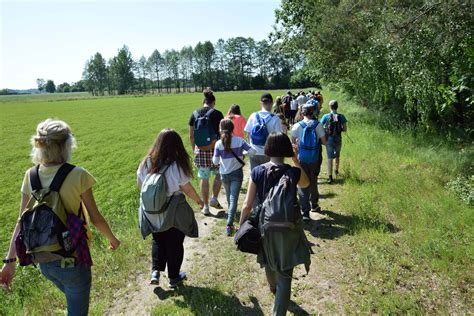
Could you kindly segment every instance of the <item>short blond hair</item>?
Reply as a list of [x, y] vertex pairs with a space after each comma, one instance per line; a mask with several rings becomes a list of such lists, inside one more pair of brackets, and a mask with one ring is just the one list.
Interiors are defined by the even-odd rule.
[[76, 147], [76, 141], [68, 124], [63, 121], [49, 118], [37, 124], [36, 134], [31, 137], [31, 141], [32, 149], [31, 154], [33, 164], [65, 163], [71, 159], [72, 149]]

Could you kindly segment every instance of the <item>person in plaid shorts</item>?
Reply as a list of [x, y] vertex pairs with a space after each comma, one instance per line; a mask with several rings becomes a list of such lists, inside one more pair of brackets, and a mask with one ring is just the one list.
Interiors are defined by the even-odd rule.
[[[223, 208], [218, 201], [217, 197], [221, 188], [221, 181], [219, 171], [219, 165], [214, 165], [212, 162], [212, 158], [214, 150], [214, 146], [219, 134], [219, 127], [220, 121], [224, 118], [222, 112], [215, 109], [215, 105], [216, 99], [213, 93], [213, 91], [208, 88], [204, 90], [204, 93], [203, 107], [196, 110], [199, 117], [206, 115], [212, 108], [213, 112], [209, 116], [210, 123], [215, 133], [216, 138], [214, 140], [209, 146], [199, 148], [195, 145], [194, 132], [194, 126], [196, 118], [194, 113], [194, 111], [189, 120], [189, 133], [190, 141], [195, 157], [194, 162], [198, 170], [198, 177], [200, 181], [201, 196], [205, 206], [201, 210], [204, 215], [210, 215], [209, 206], [219, 209]], [[212, 197], [209, 201], [209, 179], [211, 175], [215, 176], [212, 189]]]

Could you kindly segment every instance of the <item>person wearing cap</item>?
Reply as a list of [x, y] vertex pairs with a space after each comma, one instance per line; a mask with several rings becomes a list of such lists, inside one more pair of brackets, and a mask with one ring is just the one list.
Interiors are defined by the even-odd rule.
[[263, 93], [260, 99], [261, 110], [250, 115], [244, 130], [247, 133], [250, 144], [255, 151], [255, 155], [250, 157], [250, 166], [252, 171], [256, 166], [268, 162], [270, 159], [270, 157], [266, 156], [264, 152], [264, 144], [254, 144], [252, 138], [252, 131], [254, 127], [260, 124], [259, 121], [263, 123], [267, 131], [268, 135], [272, 133], [282, 133], [283, 131], [280, 119], [275, 115], [271, 113], [273, 101], [273, 96], [269, 93]]
[[317, 107], [315, 107], [310, 104], [306, 104], [301, 107], [301, 112], [303, 116], [303, 120], [293, 126], [292, 131], [292, 143], [298, 145], [303, 134], [305, 126], [317, 124], [315, 130], [318, 143], [316, 150], [319, 152], [317, 162], [309, 163], [300, 162], [302, 168], [307, 175], [310, 181], [310, 185], [306, 188], [299, 188], [298, 191], [301, 210], [303, 214], [303, 220], [307, 221], [310, 220], [309, 211], [316, 212], [322, 211], [319, 205], [319, 193], [317, 184], [322, 162], [322, 144], [326, 144], [326, 134], [322, 124], [318, 120], [314, 118], [314, 112]]
[[[322, 117], [321, 122], [326, 130], [328, 135], [326, 149], [328, 161], [328, 184], [333, 184], [332, 168], [333, 170], [333, 160], [335, 160], [335, 172], [336, 178], [339, 174], [340, 156], [342, 145], [342, 132], [347, 132], [347, 121], [348, 121], [344, 115], [337, 113], [338, 106], [338, 102], [335, 100], [331, 100], [328, 105], [329, 105], [330, 113], [326, 114]], [[329, 127], [332, 124], [340, 124], [340, 131], [330, 132]]]

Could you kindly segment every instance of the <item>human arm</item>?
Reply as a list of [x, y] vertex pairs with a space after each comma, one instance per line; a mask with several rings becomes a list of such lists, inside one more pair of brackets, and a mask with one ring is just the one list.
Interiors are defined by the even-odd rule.
[[194, 126], [191, 126], [190, 124], [189, 129], [189, 135], [190, 143], [192, 148], [192, 152], [194, 152], [195, 145], [194, 132]]
[[120, 242], [115, 236], [111, 230], [107, 222], [98, 209], [93, 195], [92, 188], [90, 188], [81, 194], [81, 198], [87, 210], [90, 217], [92, 224], [109, 240], [110, 248], [115, 251], [120, 245]]
[[[10, 263], [5, 263], [2, 268], [0, 272], [0, 283], [10, 289], [11, 282], [15, 273], [16, 267], [16, 262], [12, 262]], [[5, 259], [9, 259], [16, 258], [17, 256], [15, 244], [15, 241], [20, 230], [19, 219], [16, 224], [12, 235], [8, 252]], [[28, 203], [29, 196], [23, 193], [21, 199], [20, 212], [20, 216]]]
[[192, 185], [191, 182], [187, 182], [186, 184], [182, 185], [179, 186], [181, 191], [185, 193], [187, 196], [193, 200], [202, 208], [204, 207], [204, 203], [197, 193], [195, 189]]
[[243, 206], [240, 219], [240, 225], [242, 225], [249, 216], [256, 196], [257, 190], [256, 184], [254, 183], [252, 179], [249, 179], [249, 183], [246, 197]]
[[214, 149], [214, 153], [212, 159], [213, 164], [218, 165], [219, 165], [220, 161], [220, 151], [218, 149], [218, 145], [217, 143]]

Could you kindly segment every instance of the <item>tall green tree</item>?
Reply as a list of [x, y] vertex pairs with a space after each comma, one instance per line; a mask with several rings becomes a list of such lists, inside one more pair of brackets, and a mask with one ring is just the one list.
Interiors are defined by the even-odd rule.
[[87, 83], [88, 90], [94, 95], [103, 95], [107, 87], [107, 73], [106, 64], [105, 60], [100, 53], [97, 52], [86, 64], [83, 74], [83, 78]]
[[145, 94], [147, 90], [146, 79], [147, 81], [147, 74], [149, 73], [148, 62], [147, 64], [147, 59], [143, 54], [138, 61], [136, 63], [136, 68], [140, 83], [141, 91]]
[[118, 52], [117, 56], [113, 58], [110, 64], [110, 69], [115, 86], [119, 95], [124, 94], [132, 92], [135, 77], [133, 72], [134, 62], [128, 47], [124, 45]]
[[160, 83], [161, 75], [163, 72], [164, 62], [162, 57], [160, 53], [157, 49], [155, 49], [148, 59], [148, 66], [153, 79], [155, 80], [155, 88], [159, 94], [161, 91], [161, 85]]
[[44, 90], [45, 85], [46, 81], [44, 80], [45, 79], [40, 78], [36, 79], [36, 81], [38, 89], [40, 92]]
[[47, 80], [47, 81], [44, 88], [46, 92], [50, 93], [54, 93], [56, 91], [56, 87], [53, 80]]

